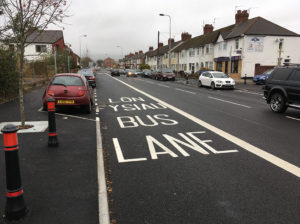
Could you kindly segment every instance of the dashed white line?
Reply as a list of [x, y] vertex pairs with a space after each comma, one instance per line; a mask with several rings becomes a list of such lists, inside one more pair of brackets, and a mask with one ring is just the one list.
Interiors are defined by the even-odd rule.
[[261, 93], [253, 92], [246, 90], [235, 90], [235, 92], [239, 92], [251, 94], [256, 95], [264, 95]]
[[240, 104], [233, 102], [221, 99], [213, 97], [208, 96], [208, 98], [220, 101], [228, 103], [235, 105], [236, 105], [247, 108], [252, 108], [249, 106], [245, 106], [247, 105]]
[[224, 131], [198, 118], [180, 109], [161, 100], [145, 92], [126, 83], [113, 77], [112, 78], [130, 88], [142, 94], [151, 99], [156, 101], [174, 111], [189, 119], [207, 129], [214, 133], [235, 144], [239, 146], [249, 152], [259, 157], [292, 174], [300, 178], [300, 168], [297, 166], [290, 163], [259, 148], [243, 140]]
[[99, 113], [99, 108], [100, 107], [96, 106], [96, 113]]
[[163, 84], [156, 84], [163, 87], [169, 88], [171, 87]]
[[175, 88], [176, 90], [181, 91], [187, 93], [194, 94], [195, 95], [197, 93], [189, 91], [178, 88]]
[[285, 117], [291, 119], [295, 120], [300, 121], [300, 119], [288, 116]]

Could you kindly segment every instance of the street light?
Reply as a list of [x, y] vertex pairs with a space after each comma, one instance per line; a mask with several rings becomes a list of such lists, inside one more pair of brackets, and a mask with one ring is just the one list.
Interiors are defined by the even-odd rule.
[[87, 35], [80, 35], [80, 60], [81, 58], [81, 41], [82, 37], [87, 37]]
[[169, 69], [171, 66], [171, 59], [170, 55], [171, 47], [171, 16], [169, 15], [164, 14], [160, 13], [159, 16], [168, 16], [169, 18], [169, 26], [170, 24], [169, 31], [169, 42], [168, 40], [169, 44]]

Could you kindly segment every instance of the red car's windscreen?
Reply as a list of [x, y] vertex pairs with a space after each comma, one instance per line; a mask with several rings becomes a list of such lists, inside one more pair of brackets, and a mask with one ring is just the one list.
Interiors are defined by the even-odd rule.
[[74, 76], [58, 76], [56, 77], [55, 77], [51, 83], [51, 85], [56, 85], [73, 86], [83, 86], [83, 82], [82, 82], [81, 78]]

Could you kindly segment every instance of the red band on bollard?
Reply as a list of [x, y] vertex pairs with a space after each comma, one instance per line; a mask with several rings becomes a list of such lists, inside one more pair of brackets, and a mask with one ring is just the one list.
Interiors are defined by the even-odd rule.
[[3, 133], [3, 139], [4, 147], [10, 147], [18, 145], [18, 143], [17, 132], [13, 132], [15, 133]]
[[6, 195], [8, 197], [17, 197], [23, 194], [23, 190], [23, 189], [16, 192], [7, 192]]
[[48, 111], [55, 111], [55, 101], [53, 102], [48, 102], [47, 107], [48, 105]]
[[57, 133], [49, 133], [48, 136], [57, 136]]
[[4, 147], [4, 151], [12, 151], [17, 150], [20, 148], [17, 146], [13, 146], [15, 147]]

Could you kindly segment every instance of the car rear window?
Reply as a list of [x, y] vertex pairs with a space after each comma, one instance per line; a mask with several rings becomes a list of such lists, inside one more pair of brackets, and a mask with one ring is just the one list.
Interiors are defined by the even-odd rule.
[[83, 86], [83, 82], [82, 82], [81, 78], [74, 76], [58, 76], [54, 78], [51, 84], [52, 85], [57, 85], [74, 86]]
[[275, 69], [271, 74], [273, 80], [286, 80], [291, 72], [293, 70], [290, 68], [278, 68], [280, 69]]

